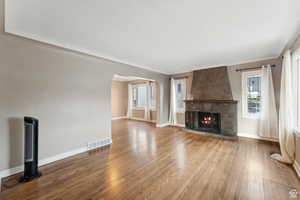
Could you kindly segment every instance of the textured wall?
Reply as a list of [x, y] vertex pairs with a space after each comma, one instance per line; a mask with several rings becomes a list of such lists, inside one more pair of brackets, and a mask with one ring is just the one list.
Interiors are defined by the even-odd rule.
[[111, 82], [114, 74], [125, 76], [135, 76], [155, 80], [159, 83], [160, 96], [159, 123], [167, 123], [169, 110], [169, 77], [158, 73], [82, 54], [4, 33], [4, 0], [0, 0], [0, 112], [0, 170], [17, 166], [22, 164], [23, 149], [22, 144], [22, 116], [27, 115], [36, 116], [40, 121], [40, 160], [86, 146], [89, 141], [111, 137]]
[[112, 117], [120, 117], [125, 116], [127, 115], [128, 99], [128, 84], [127, 82], [119, 81], [112, 81], [112, 88], [111, 92], [112, 102]]
[[227, 67], [216, 67], [218, 68], [214, 68], [199, 70], [197, 70], [193, 72], [193, 79], [191, 92], [194, 99], [199, 99], [228, 100], [232, 100], [233, 98], [230, 84], [227, 71]]

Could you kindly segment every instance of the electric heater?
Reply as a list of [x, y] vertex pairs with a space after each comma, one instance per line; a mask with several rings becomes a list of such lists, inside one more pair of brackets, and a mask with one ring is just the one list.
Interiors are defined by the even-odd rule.
[[30, 117], [24, 117], [24, 128], [25, 132], [24, 137], [24, 176], [21, 177], [20, 182], [27, 182], [41, 176], [41, 174], [38, 170], [38, 142], [39, 122], [37, 119]]

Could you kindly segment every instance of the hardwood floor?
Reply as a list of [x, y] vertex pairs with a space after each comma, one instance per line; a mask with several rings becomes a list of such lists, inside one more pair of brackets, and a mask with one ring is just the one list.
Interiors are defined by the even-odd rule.
[[234, 141], [220, 139], [188, 133], [179, 128], [156, 128], [149, 123], [125, 120], [115, 120], [112, 127], [113, 137], [113, 144], [109, 147], [104, 148], [91, 152], [82, 154], [42, 167], [43, 176], [41, 178], [25, 184], [15, 184], [18, 175], [4, 182], [3, 190], [0, 194], [0, 200], [37, 200], [72, 200], [127, 199], [131, 200], [138, 199], [156, 200], [187, 199], [217, 200], [222, 199], [247, 199], [284, 200], [289, 199], [289, 190], [294, 189], [300, 190], [300, 182], [292, 168], [286, 165], [278, 163], [270, 159], [270, 153], [279, 151], [278, 146], [274, 143], [245, 139]]

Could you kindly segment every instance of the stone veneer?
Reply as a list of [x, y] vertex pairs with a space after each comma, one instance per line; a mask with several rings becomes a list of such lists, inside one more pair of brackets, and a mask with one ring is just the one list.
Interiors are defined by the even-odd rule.
[[194, 99], [200, 99], [221, 100], [233, 100], [232, 92], [228, 74], [227, 67], [216, 67], [218, 68], [213, 68], [193, 71], [193, 79], [191, 92]]
[[[186, 116], [188, 116], [189, 112], [211, 112], [220, 113], [221, 123], [221, 129], [220, 133], [216, 133], [216, 135], [231, 136], [237, 136], [237, 101], [234, 102], [230, 83], [229, 79], [227, 67], [217, 67], [206, 69], [193, 71], [193, 79], [191, 92], [192, 100], [186, 100]], [[185, 121], [188, 123], [188, 120]]]
[[191, 101], [186, 101], [186, 114], [189, 112], [215, 112], [220, 113], [221, 119], [221, 130], [220, 134], [226, 136], [237, 136], [237, 101], [233, 101], [231, 102], [227, 101], [221, 102], [213, 102], [209, 101], [205, 102], [206, 101], [189, 100]]

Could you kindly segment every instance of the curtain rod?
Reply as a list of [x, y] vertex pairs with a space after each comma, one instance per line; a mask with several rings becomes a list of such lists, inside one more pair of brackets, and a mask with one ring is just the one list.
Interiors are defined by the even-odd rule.
[[[247, 71], [260, 69], [263, 67], [261, 66], [262, 67], [258, 67], [246, 68], [236, 69], [236, 72]], [[276, 67], [276, 65], [274, 64], [272, 65], [270, 66], [272, 67]]]

